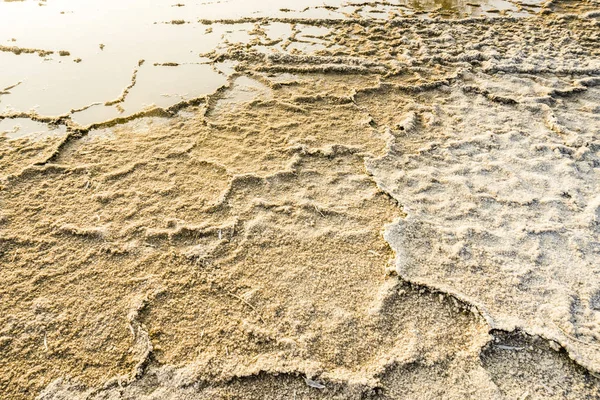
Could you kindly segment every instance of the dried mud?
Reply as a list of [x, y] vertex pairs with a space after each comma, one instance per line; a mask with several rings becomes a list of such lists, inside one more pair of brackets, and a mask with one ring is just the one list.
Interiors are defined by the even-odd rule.
[[[47, 116], [19, 112], [2, 118], [25, 118], [66, 127], [63, 132], [41, 139], [0, 137], [0, 394], [7, 399], [329, 399], [600, 398], [600, 186], [600, 22], [597, 2], [587, 1], [582, 13], [572, 15], [573, 3], [552, 1], [537, 15], [521, 18], [422, 19], [393, 15], [385, 21], [356, 15], [343, 19], [254, 18], [189, 21], [183, 25], [255, 24], [255, 38], [247, 43], [227, 43], [204, 55], [207, 65], [225, 70], [226, 82], [211, 94], [81, 127], [69, 115]], [[306, 26], [327, 28], [324, 34], [292, 35], [285, 44], [260, 34], [274, 24], [288, 24], [298, 33]], [[300, 50], [289, 46], [312, 35], [323, 47]], [[105, 102], [123, 104], [138, 79], [138, 69], [120, 97]], [[180, 63], [161, 63], [177, 70]]]

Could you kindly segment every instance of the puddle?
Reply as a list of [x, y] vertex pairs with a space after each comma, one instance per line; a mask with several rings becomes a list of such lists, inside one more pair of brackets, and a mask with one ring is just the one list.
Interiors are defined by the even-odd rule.
[[33, 140], [41, 140], [49, 137], [62, 135], [66, 133], [66, 128], [63, 126], [50, 125], [25, 118], [17, 118], [15, 119], [4, 119], [0, 121], [0, 136], [4, 136], [10, 139], [18, 139], [27, 137]]

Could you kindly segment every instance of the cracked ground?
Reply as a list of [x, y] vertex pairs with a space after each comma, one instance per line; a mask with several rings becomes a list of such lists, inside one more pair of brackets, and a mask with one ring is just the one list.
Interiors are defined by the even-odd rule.
[[[119, 94], [53, 114], [43, 114], [46, 109], [5, 111], [0, 121], [24, 120], [49, 131], [42, 135], [2, 135], [0, 143], [0, 397], [10, 399], [526, 399], [600, 399], [600, 41], [600, 5], [594, 2], [551, 1], [528, 15], [443, 19], [452, 9], [435, 9], [431, 19], [393, 13], [384, 19], [372, 18], [369, 7], [387, 9], [395, 4], [357, 5], [342, 18], [306, 18], [284, 11], [273, 17], [167, 20], [159, 28], [230, 32], [242, 25], [251, 38], [242, 42], [227, 41], [200, 55], [202, 69], [218, 77], [208, 94], [173, 97], [163, 103], [136, 108], [137, 92], [157, 70], [187, 77], [185, 62], [140, 60]], [[4, 46], [0, 50], [12, 57], [72, 57], [32, 47]], [[28, 81], [0, 90], [0, 101], [8, 102]], [[95, 109], [90, 121], [84, 125], [76, 115]], [[271, 30], [288, 32], [286, 38], [270, 37]], [[536, 7], [516, 2], [519, 12]]]

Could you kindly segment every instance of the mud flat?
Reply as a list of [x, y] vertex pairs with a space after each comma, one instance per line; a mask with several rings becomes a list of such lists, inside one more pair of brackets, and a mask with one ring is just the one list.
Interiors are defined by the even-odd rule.
[[[32, 70], [11, 69], [0, 95], [0, 397], [10, 399], [489, 399], [600, 399], [600, 4], [596, 2], [431, 2], [318, 3], [229, 14], [215, 4], [170, 4], [162, 12], [148, 11], [152, 34], [194, 38], [182, 45], [103, 53], [119, 43], [95, 37], [77, 45], [9, 38], [0, 56]], [[72, 85], [70, 71], [91, 80], [94, 66], [127, 58], [114, 66], [115, 80]], [[43, 13], [64, 8], [65, 2], [9, 2], [1, 7]], [[43, 91], [37, 73], [58, 79]], [[49, 94], [62, 86], [69, 95], [54, 102]]]

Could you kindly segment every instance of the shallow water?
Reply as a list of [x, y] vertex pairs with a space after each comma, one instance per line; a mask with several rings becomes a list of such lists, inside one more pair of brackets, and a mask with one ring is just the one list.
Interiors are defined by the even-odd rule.
[[[201, 55], [218, 48], [224, 43], [247, 42], [253, 38], [249, 33], [254, 24], [200, 24], [197, 20], [236, 19], [250, 17], [310, 18], [344, 18], [355, 16], [384, 19], [396, 15], [424, 15], [433, 10], [441, 17], [496, 15], [498, 11], [523, 16], [523, 10], [518, 10], [514, 2], [505, 0], [401, 0], [382, 3], [373, 2], [373, 6], [348, 0], [258, 1], [235, 0], [223, 1], [160, 1], [150, 2], [139, 0], [124, 2], [115, 0], [82, 2], [63, 0], [44, 1], [0, 1], [0, 45], [6, 46], [0, 53], [0, 90], [21, 83], [0, 96], [0, 113], [6, 116], [30, 112], [44, 116], [69, 116], [76, 125], [85, 126], [120, 117], [126, 117], [155, 106], [165, 108], [182, 101], [212, 93], [225, 82], [227, 74], [203, 63]], [[311, 52], [325, 48], [318, 36], [328, 34], [325, 27], [298, 26], [297, 40], [288, 47], [287, 51]], [[293, 34], [290, 23], [272, 23], [263, 27], [269, 40], [288, 39]], [[14, 48], [41, 50], [52, 54], [15, 54]], [[131, 83], [136, 69], [138, 79], [121, 101], [114, 103]], [[263, 47], [263, 51], [281, 50], [280, 44]], [[539, 4], [542, 0], [533, 0], [530, 4]], [[164, 67], [165, 63], [178, 66]]]

